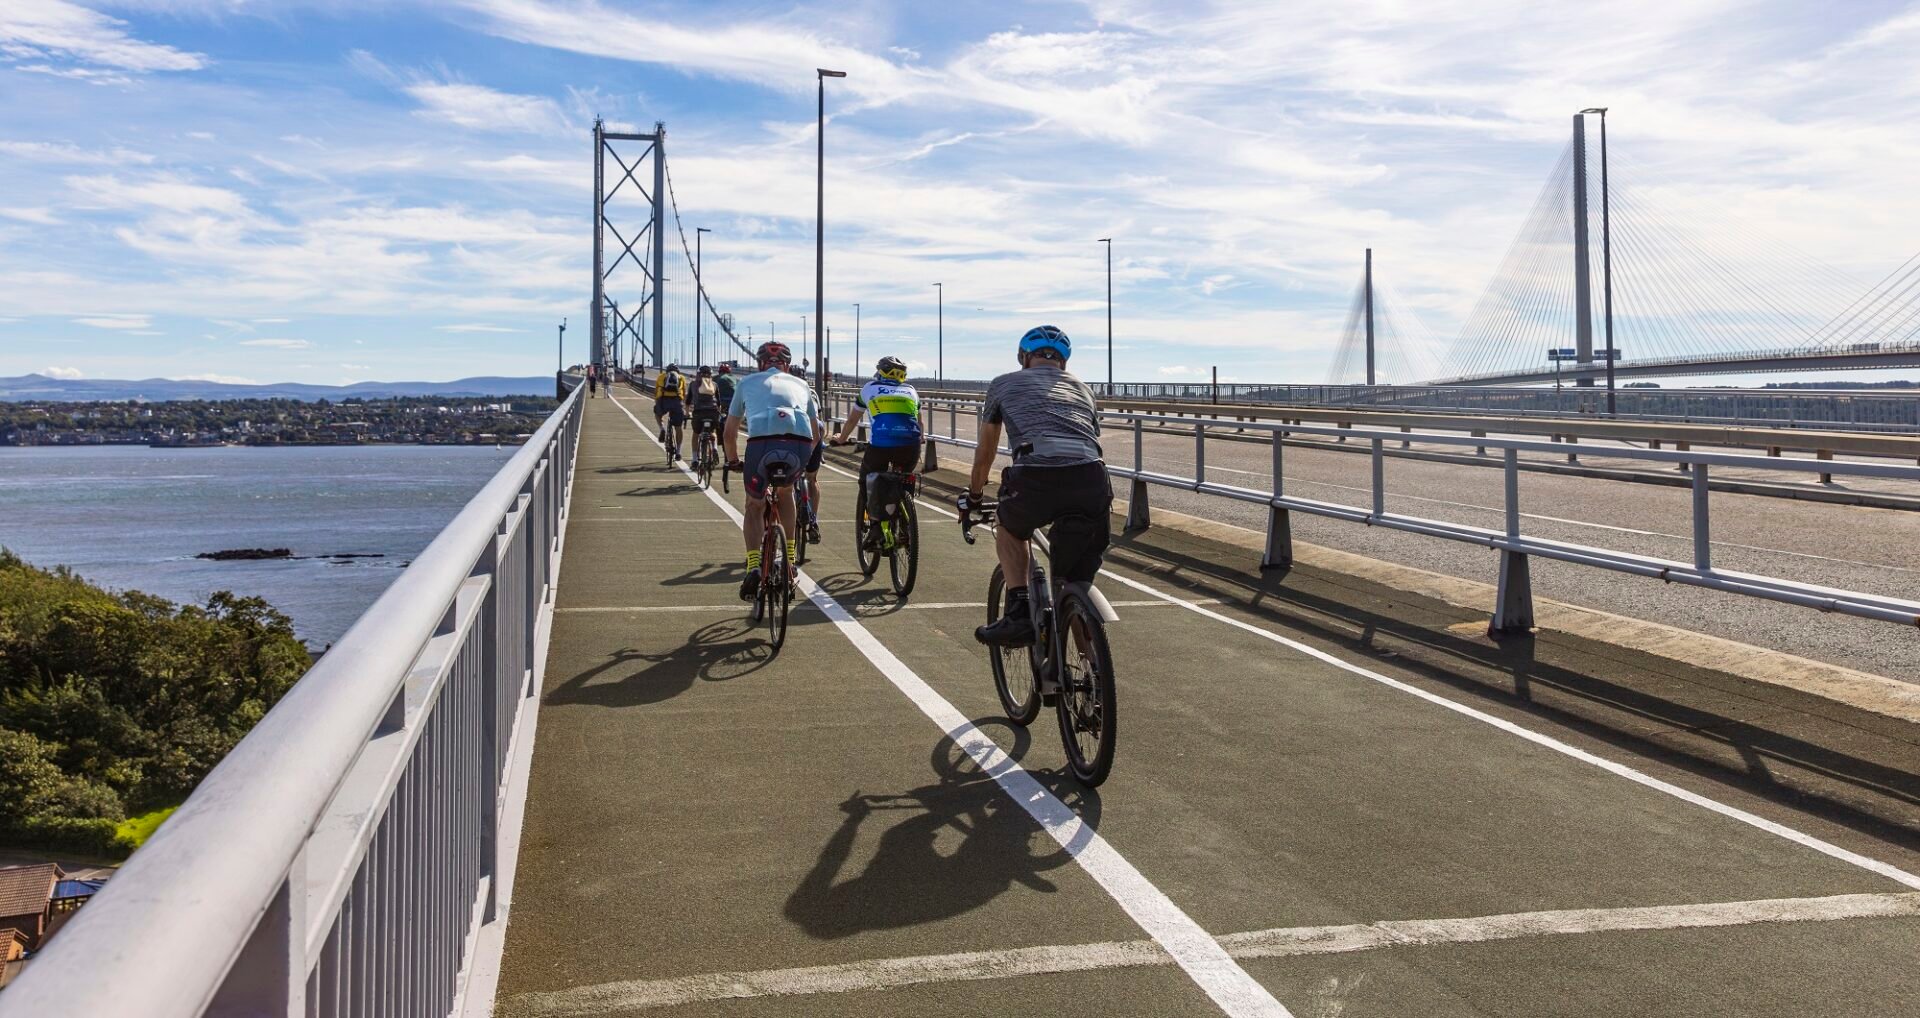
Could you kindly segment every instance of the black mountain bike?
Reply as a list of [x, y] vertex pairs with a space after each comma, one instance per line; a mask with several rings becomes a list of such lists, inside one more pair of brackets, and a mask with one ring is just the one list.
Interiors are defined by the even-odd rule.
[[720, 455], [714, 433], [716, 429], [712, 427], [701, 427], [696, 424], [695, 458], [690, 465], [698, 486], [707, 489], [711, 488], [714, 471], [720, 460]]
[[[876, 573], [882, 558], [887, 560], [892, 590], [901, 598], [909, 596], [916, 582], [918, 566], [918, 539], [916, 498], [918, 477], [916, 473], [888, 470], [859, 478], [855, 520], [855, 544], [863, 576], [870, 578]], [[872, 507], [868, 504], [869, 481], [877, 477], [886, 489], [896, 493], [896, 501], [892, 505]], [[855, 443], [855, 453], [866, 451], [866, 443]]]
[[[1028, 602], [1037, 639], [1024, 652], [1025, 668], [1018, 659], [1022, 649], [989, 647], [989, 658], [998, 695], [1009, 719], [1023, 727], [1031, 723], [1044, 703], [1054, 704], [1072, 776], [1088, 788], [1100, 785], [1110, 773], [1115, 750], [1117, 711], [1112, 657], [1104, 623], [1118, 620], [1110, 605], [1090, 582], [1058, 582], [1047, 537], [1036, 531], [1029, 540]], [[1009, 602], [1003, 570], [996, 564], [987, 592], [987, 622], [992, 625], [1007, 609]], [[998, 502], [981, 502], [959, 520], [964, 540], [974, 544], [973, 526], [994, 523]], [[1050, 569], [1057, 582], [1049, 583]]]

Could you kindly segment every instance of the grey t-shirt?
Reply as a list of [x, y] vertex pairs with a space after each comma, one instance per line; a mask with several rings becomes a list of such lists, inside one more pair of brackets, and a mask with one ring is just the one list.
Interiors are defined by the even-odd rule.
[[1089, 386], [1064, 369], [1038, 367], [1003, 374], [991, 381], [983, 404], [981, 420], [986, 423], [1004, 424], [1010, 449], [1032, 442], [1033, 452], [1018, 462], [1039, 466], [1072, 466], [1101, 460], [1097, 406]]

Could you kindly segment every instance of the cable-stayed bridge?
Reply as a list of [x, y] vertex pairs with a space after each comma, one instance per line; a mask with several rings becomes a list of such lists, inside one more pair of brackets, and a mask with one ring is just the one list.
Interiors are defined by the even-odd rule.
[[1450, 345], [1435, 344], [1401, 302], [1390, 299], [1370, 263], [1337, 346], [1329, 381], [1493, 385], [1560, 381], [1586, 387], [1604, 382], [1611, 348], [1615, 378], [1920, 367], [1920, 254], [1870, 286], [1792, 248], [1740, 218], [1661, 195], [1651, 184], [1652, 173], [1626, 153], [1612, 151], [1610, 173], [1587, 138], [1585, 116], [1574, 117], [1574, 132], [1490, 282]]

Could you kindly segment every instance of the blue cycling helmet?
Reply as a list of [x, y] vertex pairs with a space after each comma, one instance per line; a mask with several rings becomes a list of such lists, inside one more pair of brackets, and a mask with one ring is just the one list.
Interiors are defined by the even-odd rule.
[[1071, 356], [1071, 341], [1063, 331], [1053, 325], [1042, 325], [1032, 329], [1023, 335], [1019, 342], [1018, 348], [1021, 353], [1031, 353], [1047, 349], [1053, 349], [1063, 361]]

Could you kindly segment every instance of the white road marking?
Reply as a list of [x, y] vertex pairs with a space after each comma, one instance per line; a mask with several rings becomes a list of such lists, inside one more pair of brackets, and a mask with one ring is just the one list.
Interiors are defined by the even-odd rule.
[[1857, 853], [1753, 813], [1720, 802], [1499, 717], [1416, 687], [1264, 628], [1231, 617], [1124, 576], [1102, 570], [1104, 574], [1132, 588], [1186, 607], [1191, 611], [1284, 646], [1348, 672], [1420, 698], [1634, 782], [1791, 841], [1914, 888], [1920, 888], [1920, 877], [1884, 862]]
[[[1135, 589], [1201, 615], [1290, 648], [1338, 668], [1417, 697], [1508, 732], [1536, 744], [1590, 764], [1634, 782], [1791, 841], [1914, 888], [1920, 888], [1920, 877], [1887, 863], [1851, 851], [1824, 840], [1744, 810], [1717, 801], [1509, 721], [1427, 691], [1258, 626], [1215, 612], [1197, 600], [1184, 599], [1103, 568], [1101, 574]], [[953, 519], [958, 514], [922, 501], [924, 505]]]
[[[1224, 948], [1095, 831], [887, 648], [803, 571], [798, 573], [801, 590], [860, 652], [925, 714], [1074, 858], [1227, 1015], [1290, 1018], [1290, 1012], [1231, 958]], [[744, 517], [734, 506], [709, 489], [704, 493], [731, 519], [743, 523]], [[614, 403], [643, 434], [650, 434], [617, 398]]]
[[[1168, 965], [1174, 960], [1153, 941], [1139, 940], [878, 959], [843, 964], [615, 982], [519, 996], [515, 1001], [525, 1012], [544, 1018], [593, 1015], [724, 1000], [884, 990], [913, 985]], [[1235, 958], [1270, 958], [1359, 952], [1397, 947], [1472, 943], [1597, 932], [1663, 930], [1920, 916], [1920, 893], [1892, 893], [1643, 907], [1543, 911], [1467, 918], [1387, 921], [1363, 924], [1270, 929], [1225, 935], [1218, 939]]]

